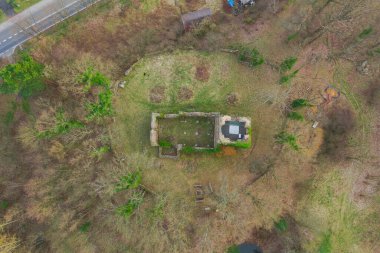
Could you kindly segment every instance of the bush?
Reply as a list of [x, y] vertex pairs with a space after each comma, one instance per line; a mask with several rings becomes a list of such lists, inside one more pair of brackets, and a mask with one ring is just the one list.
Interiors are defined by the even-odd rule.
[[287, 132], [282, 132], [275, 136], [275, 138], [277, 143], [283, 144], [287, 144], [293, 149], [297, 151], [299, 150], [299, 146], [297, 144], [296, 138], [293, 134], [285, 133]]
[[99, 161], [102, 157], [102, 156], [110, 151], [111, 151], [111, 147], [107, 146], [102, 146], [98, 148], [95, 148], [91, 153], [92, 156], [97, 158]]
[[91, 224], [90, 222], [87, 222], [83, 224], [79, 227], [79, 231], [82, 233], [87, 233], [89, 231]]
[[116, 213], [122, 216], [126, 219], [130, 218], [138, 207], [142, 204], [144, 197], [144, 193], [142, 192], [136, 192], [132, 195], [131, 199], [128, 200], [127, 203], [121, 206], [116, 209]]
[[373, 28], [371, 27], [369, 27], [365, 29], [358, 35], [359, 40], [361, 40], [367, 37], [371, 34], [372, 34], [373, 30]]
[[8, 208], [9, 206], [9, 202], [6, 200], [1, 200], [0, 203], [0, 209], [3, 209], [4, 210]]
[[207, 19], [203, 19], [200, 24], [193, 29], [192, 32], [194, 36], [200, 39], [205, 37], [206, 34], [210, 31], [215, 29], [216, 25], [214, 23], [213, 24], [209, 18], [205, 18]]
[[255, 22], [254, 18], [249, 16], [250, 17], [245, 17], [243, 20], [244, 23], [250, 25], [248, 24], [253, 24]]
[[294, 40], [298, 38], [299, 37], [299, 33], [298, 32], [294, 32], [296, 33], [290, 34], [287, 38], [287, 42], [293, 41]]
[[297, 58], [295, 57], [290, 57], [286, 59], [280, 64], [280, 71], [283, 73], [292, 69], [292, 68], [295, 64], [297, 62]]
[[171, 142], [166, 140], [159, 140], [159, 146], [162, 147], [172, 147], [173, 146]]
[[302, 116], [300, 113], [292, 111], [293, 112], [288, 113], [288, 118], [293, 120], [302, 121], [304, 120], [303, 114]]
[[227, 253], [239, 253], [240, 252], [238, 247], [235, 245], [230, 246], [227, 250]]
[[124, 191], [122, 190], [134, 189], [138, 188], [142, 180], [142, 176], [140, 171], [134, 171], [136, 172], [131, 172], [129, 173], [125, 176], [121, 177], [119, 181], [116, 185], [115, 190], [117, 192]]
[[85, 85], [84, 89], [86, 93], [87, 92], [94, 86], [101, 86], [107, 88], [109, 88], [110, 84], [110, 82], [108, 78], [98, 71], [96, 71], [91, 67], [90, 67], [81, 75], [80, 80], [80, 82], [84, 83]]
[[65, 117], [64, 112], [63, 110], [59, 110], [56, 115], [56, 124], [53, 128], [37, 133], [37, 137], [40, 138], [52, 138], [61, 135], [69, 133], [71, 130], [85, 127], [83, 123], [79, 121], [73, 120], [69, 120]]
[[308, 100], [304, 99], [296, 99], [292, 101], [291, 106], [293, 108], [299, 108], [312, 106], [310, 102]]
[[107, 116], [109, 116], [113, 114], [112, 100], [112, 93], [107, 87], [106, 90], [98, 95], [98, 102], [96, 103], [91, 103], [87, 104], [87, 109], [89, 110], [89, 114], [85, 117], [89, 120], [92, 120], [96, 118], [101, 118]]
[[162, 220], [162, 219], [164, 216], [164, 208], [166, 204], [166, 197], [161, 195], [157, 197], [156, 202], [153, 208], [152, 208], [147, 211], [147, 214], [151, 221], [157, 221]]
[[299, 70], [295, 70], [295, 71], [288, 75], [285, 75], [280, 78], [279, 83], [282, 84], [288, 83], [295, 77]]
[[244, 62], [249, 64], [250, 67], [256, 67], [261, 65], [264, 63], [264, 59], [257, 49], [253, 48], [253, 49], [238, 45], [239, 46], [234, 46], [231, 48], [238, 50], [238, 59], [240, 62]]
[[44, 66], [34, 61], [30, 55], [23, 53], [20, 60], [14, 64], [9, 64], [0, 70], [0, 79], [2, 80], [0, 83], [0, 94], [15, 94], [19, 95], [23, 98], [27, 98], [43, 90], [44, 88], [43, 79], [42, 81], [43, 76]]
[[281, 232], [285, 232], [287, 230], [288, 226], [288, 225], [287, 221], [283, 218], [282, 218], [276, 222], [275, 222], [274, 226], [275, 224], [276, 229], [277, 229]]
[[331, 237], [331, 232], [329, 232], [325, 234], [324, 233], [323, 238], [318, 250], [318, 253], [330, 253], [332, 252]]

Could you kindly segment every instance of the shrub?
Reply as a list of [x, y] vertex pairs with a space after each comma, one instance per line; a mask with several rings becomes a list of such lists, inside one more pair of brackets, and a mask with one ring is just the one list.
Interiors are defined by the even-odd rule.
[[2, 80], [0, 83], [0, 94], [18, 94], [23, 98], [27, 98], [31, 96], [44, 89], [43, 79], [42, 81], [44, 66], [36, 62], [29, 54], [23, 53], [20, 60], [14, 64], [9, 64], [0, 70], [0, 79]]
[[91, 153], [92, 156], [97, 158], [98, 160], [105, 154], [111, 150], [111, 147], [107, 146], [100, 146], [102, 147], [95, 148]]
[[130, 218], [130, 217], [135, 211], [142, 203], [144, 199], [144, 193], [142, 192], [135, 192], [132, 196], [127, 202], [127, 203], [121, 206], [116, 209], [116, 213], [122, 216], [126, 219]]
[[113, 114], [112, 100], [112, 93], [107, 87], [106, 90], [98, 95], [98, 102], [96, 103], [91, 103], [87, 104], [87, 109], [89, 110], [89, 114], [85, 117], [89, 120], [92, 120], [96, 118], [101, 118], [107, 116], [109, 116]]
[[86, 93], [87, 92], [94, 86], [101, 86], [107, 88], [109, 88], [110, 82], [108, 78], [98, 71], [96, 71], [91, 67], [90, 67], [81, 75], [80, 80], [80, 82], [84, 83], [85, 85], [84, 89]]
[[245, 17], [243, 20], [244, 23], [250, 25], [248, 24], [253, 24], [255, 20], [253, 19], [255, 18], [248, 16], [250, 17]]
[[264, 59], [257, 49], [253, 48], [253, 49], [245, 47], [241, 45], [236, 45], [238, 46], [232, 46], [232, 48], [238, 50], [238, 59], [240, 62], [244, 62], [249, 64], [250, 67], [256, 67], [261, 65], [264, 63]]
[[299, 33], [298, 32], [294, 32], [296, 33], [290, 34], [287, 38], [287, 42], [293, 41], [294, 40], [298, 38], [299, 37]]
[[283, 218], [281, 218], [281, 219], [274, 223], [274, 224], [276, 228], [277, 229], [281, 232], [283, 232], [287, 230], [288, 226], [288, 225], [287, 221]]
[[296, 108], [307, 107], [311, 106], [311, 104], [308, 100], [304, 99], [296, 99], [292, 101], [291, 106], [292, 108]]
[[293, 112], [288, 113], [288, 118], [294, 120], [303, 121], [304, 119], [303, 115], [297, 112], [291, 111]]
[[14, 100], [13, 102], [11, 102], [10, 110], [6, 113], [4, 120], [5, 125], [9, 125], [13, 121], [15, 112], [16, 112], [18, 105]]
[[293, 149], [297, 151], [299, 150], [299, 146], [297, 144], [296, 137], [292, 134], [287, 133], [285, 132], [281, 132], [275, 136], [276, 142], [282, 144], [287, 144]]
[[6, 200], [1, 200], [0, 203], [0, 209], [3, 209], [4, 210], [8, 208], [9, 206], [9, 202]]
[[86, 222], [79, 227], [79, 231], [82, 233], [87, 233], [89, 231], [91, 224], [91, 222]]
[[280, 65], [280, 70], [281, 72], [285, 72], [291, 70], [293, 66], [294, 66], [297, 61], [297, 58], [295, 57], [288, 57], [290, 58], [286, 58]]
[[131, 172], [129, 173], [125, 176], [121, 177], [119, 181], [116, 185], [115, 190], [117, 192], [124, 191], [122, 190], [134, 189], [138, 188], [142, 180], [142, 176], [140, 171], [134, 171], [136, 172]]
[[285, 75], [280, 78], [279, 83], [282, 84], [288, 83], [295, 77], [299, 70], [295, 70], [295, 71], [289, 74], [290, 75]]
[[193, 147], [192, 147], [187, 146], [183, 147], [181, 151], [185, 153], [192, 153], [196, 152], [196, 149]]
[[212, 20], [208, 18], [206, 18], [202, 20], [199, 25], [198, 25], [194, 28], [193, 28], [192, 32], [194, 36], [200, 39], [205, 37], [205, 36], [208, 32], [213, 30], [216, 28], [216, 24], [211, 22], [213, 21]]
[[161, 195], [157, 198], [155, 206], [147, 211], [148, 217], [153, 221], [157, 221], [162, 220], [162, 219], [164, 216], [164, 208], [166, 204], [166, 197]]
[[53, 128], [37, 133], [37, 137], [40, 138], [52, 138], [61, 135], [69, 133], [71, 130], [85, 127], [83, 123], [79, 121], [73, 120], [69, 120], [65, 117], [64, 112], [63, 110], [59, 110], [56, 115], [56, 124]]
[[330, 232], [323, 234], [323, 238], [318, 250], [318, 253], [330, 253], [332, 252], [331, 237], [331, 232]]
[[361, 40], [367, 37], [371, 34], [372, 34], [373, 30], [373, 28], [371, 27], [369, 27], [365, 29], [358, 35], [359, 40]]
[[240, 252], [238, 247], [235, 245], [230, 246], [227, 250], [227, 253], [239, 253]]
[[166, 140], [159, 140], [159, 146], [162, 147], [172, 147], [173, 146], [171, 142]]

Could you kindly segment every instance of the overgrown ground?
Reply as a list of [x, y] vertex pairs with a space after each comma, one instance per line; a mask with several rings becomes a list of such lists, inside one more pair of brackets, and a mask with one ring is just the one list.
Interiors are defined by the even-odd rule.
[[[379, 3], [375, 1], [346, 1], [340, 5], [330, 1], [300, 1], [258, 2], [256, 7], [237, 17], [220, 12], [187, 34], [182, 33], [178, 14], [182, 11], [193, 10], [205, 5], [204, 1], [179, 1], [175, 6], [169, 1], [122, 1], [106, 1], [62, 24], [48, 34], [31, 42], [28, 47], [31, 55], [45, 66], [43, 79], [46, 89], [26, 99], [12, 95], [0, 95], [1, 134], [0, 157], [0, 214], [2, 218], [1, 237], [20, 252], [225, 252], [230, 245], [246, 242], [257, 243], [266, 252], [379, 252], [380, 217], [378, 156], [379, 92]], [[157, 159], [157, 150], [149, 145], [150, 112], [200, 111], [218, 111], [226, 114], [252, 117], [253, 148], [240, 150], [228, 147], [215, 154], [184, 154], [179, 161]], [[203, 184], [206, 194], [204, 203], [195, 203], [194, 184]], [[325, 89], [329, 84], [340, 91], [340, 97], [327, 104]], [[266, 59], [264, 63], [249, 60], [254, 47]], [[215, 12], [222, 7], [219, 1], [205, 1]], [[125, 88], [118, 88], [120, 81], [126, 81]], [[107, 102], [112, 93], [112, 111]], [[371, 67], [363, 69], [365, 59]], [[311, 128], [315, 121], [320, 122], [316, 128]]]

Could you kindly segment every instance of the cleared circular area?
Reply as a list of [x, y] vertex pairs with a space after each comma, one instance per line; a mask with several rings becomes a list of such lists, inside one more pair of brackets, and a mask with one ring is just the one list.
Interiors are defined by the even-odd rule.
[[[235, 55], [226, 53], [203, 53], [195, 51], [177, 51], [173, 53], [144, 58], [134, 65], [125, 78], [125, 87], [115, 90], [114, 102], [115, 114], [113, 123], [110, 128], [113, 151], [121, 157], [125, 157], [130, 168], [141, 170], [144, 187], [155, 193], [150, 197], [165, 196], [164, 217], [163, 222], [168, 229], [171, 238], [176, 241], [186, 241], [186, 245], [176, 244], [177, 249], [189, 249], [195, 245], [202, 248], [192, 249], [193, 252], [225, 251], [230, 237], [248, 238], [254, 226], [272, 226], [274, 217], [280, 215], [285, 202], [279, 201], [283, 197], [279, 191], [268, 191], [268, 182], [261, 182], [249, 187], [259, 171], [252, 165], [258, 160], [270, 165], [270, 158], [275, 156], [274, 146], [274, 138], [283, 122], [282, 106], [287, 98], [285, 89], [278, 84], [278, 76], [268, 75], [274, 71], [268, 65], [253, 69], [239, 63]], [[238, 149], [231, 147], [224, 147], [217, 153], [182, 153], [178, 160], [159, 158], [157, 147], [151, 147], [150, 136], [152, 112], [166, 114], [182, 112], [219, 112], [223, 115], [250, 117], [253, 139], [252, 148]], [[199, 145], [210, 145], [213, 132], [211, 123], [194, 118], [194, 122], [169, 121], [163, 122], [160, 132], [166, 136], [164, 140], [171, 143], [188, 143], [192, 146]], [[136, 223], [130, 223], [126, 233], [132, 236], [137, 234], [149, 236], [151, 244], [166, 244], [168, 239], [159, 229], [153, 230], [139, 226], [141, 222], [149, 224], [142, 215]], [[201, 72], [208, 73], [208, 79], [198, 80], [197, 73], [197, 66], [207, 67]], [[231, 106], [225, 99], [231, 94], [239, 94], [239, 102]], [[232, 127], [230, 133], [233, 138], [244, 135], [240, 128]], [[183, 100], [182, 90], [191, 90], [192, 95]], [[175, 150], [165, 148], [165, 154], [175, 155]], [[205, 236], [206, 230], [208, 238], [202, 243], [193, 244]], [[201, 198], [196, 193], [195, 189], [201, 189]], [[252, 199], [260, 199], [259, 207]], [[152, 91], [159, 100], [152, 100]], [[220, 241], [227, 242], [220, 245]]]

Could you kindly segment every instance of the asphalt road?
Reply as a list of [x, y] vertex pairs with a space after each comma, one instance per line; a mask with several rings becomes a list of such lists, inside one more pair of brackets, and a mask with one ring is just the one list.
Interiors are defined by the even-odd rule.
[[95, 3], [102, 0], [42, 0], [42, 1], [18, 14], [6, 21], [0, 24], [0, 57], [8, 56], [13, 54], [15, 48], [31, 38], [52, 27], [67, 18], [85, 9]]

